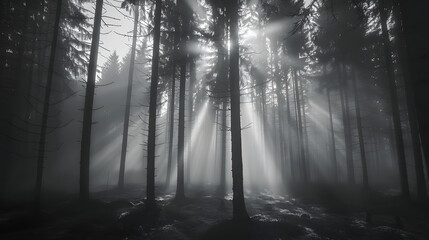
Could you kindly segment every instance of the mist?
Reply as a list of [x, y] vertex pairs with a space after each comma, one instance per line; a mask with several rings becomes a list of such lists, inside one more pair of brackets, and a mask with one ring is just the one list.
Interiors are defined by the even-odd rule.
[[428, 221], [429, 139], [428, 92], [428, 5], [425, 1], [347, 0], [194, 0], [66, 0], [52, 1], [2, 0], [1, 88], [0, 237], [7, 239], [232, 239], [427, 239], [429, 234], [424, 226]]

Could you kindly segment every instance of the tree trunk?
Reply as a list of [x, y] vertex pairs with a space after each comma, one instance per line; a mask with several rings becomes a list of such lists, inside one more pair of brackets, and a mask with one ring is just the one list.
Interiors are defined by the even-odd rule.
[[180, 49], [181, 55], [180, 69], [181, 67], [180, 78], [179, 102], [179, 106], [178, 146], [177, 173], [177, 181], [176, 196], [176, 200], [182, 200], [185, 198], [184, 189], [184, 149], [185, 133], [184, 135], [185, 127], [185, 100], [186, 78], [186, 74], [188, 58], [188, 54], [186, 48], [187, 43], [188, 39], [189, 11], [187, 4], [184, 0], [180, 0], [180, 8], [182, 21], [181, 38], [181, 45]]
[[337, 65], [337, 68], [339, 79], [338, 79], [340, 87], [340, 93], [342, 113], [343, 126], [344, 130], [344, 137], [346, 157], [347, 169], [347, 181], [350, 185], [354, 183], [354, 173], [352, 153], [352, 148], [350, 140], [351, 140], [350, 135], [350, 129], [348, 113], [349, 109], [348, 104], [348, 97], [346, 84], [346, 80], [343, 71], [339, 65]]
[[155, 14], [154, 25], [153, 48], [153, 52], [151, 74], [150, 98], [149, 113], [148, 139], [147, 156], [147, 178], [146, 203], [148, 207], [153, 207], [156, 205], [155, 198], [155, 161], [156, 139], [156, 124], [157, 104], [158, 86], [159, 74], [158, 70], [159, 62], [160, 34], [161, 18], [161, 14], [162, 0], [156, 0]]
[[126, 101], [124, 122], [123, 133], [122, 143], [121, 156], [119, 173], [118, 186], [119, 189], [123, 189], [124, 185], [125, 164], [127, 149], [128, 130], [129, 124], [130, 108], [131, 104], [132, 88], [134, 73], [136, 49], [137, 32], [139, 17], [139, 6], [137, 1], [134, 7], [135, 17], [134, 15], [134, 20], [133, 39], [130, 60], [130, 64], [128, 78], [128, 84]]
[[41, 130], [39, 142], [38, 153], [37, 167], [36, 182], [35, 205], [35, 211], [38, 212], [40, 211], [40, 205], [43, 176], [43, 168], [45, 156], [45, 150], [47, 130], [48, 118], [52, 85], [55, 62], [57, 47], [60, 24], [60, 20], [62, 7], [62, 0], [58, 0], [57, 3], [56, 15], [55, 19], [53, 37], [51, 45], [51, 50], [48, 71], [48, 75], [46, 85], [43, 108], [43, 112], [41, 126]]
[[238, 11], [239, 9], [238, 0], [235, 0], [230, 3], [228, 10], [230, 19], [230, 34], [231, 38], [230, 57], [230, 80], [231, 114], [231, 132], [232, 154], [232, 165], [233, 187], [233, 217], [234, 221], [248, 221], [250, 220], [245, 206], [243, 184], [243, 172], [242, 153], [240, 113], [240, 99], [239, 64], [239, 44], [238, 21]]
[[332, 162], [334, 174], [334, 179], [335, 183], [338, 183], [338, 167], [336, 155], [336, 150], [335, 135], [333, 121], [332, 107], [331, 105], [330, 90], [328, 86], [327, 91], [328, 106], [329, 112], [330, 128], [331, 146]]
[[180, 36], [179, 21], [178, 17], [176, 16], [175, 30], [174, 37], [174, 46], [173, 65], [173, 69], [171, 87], [171, 99], [169, 108], [170, 108], [169, 131], [168, 165], [167, 166], [167, 177], [166, 182], [168, 186], [171, 182], [171, 173], [173, 153], [174, 131], [175, 104], [175, 100], [176, 98], [175, 94], [176, 82], [176, 71], [178, 50], [177, 49]]
[[187, 139], [188, 149], [187, 147], [188, 152], [187, 157], [187, 181], [188, 183], [190, 181], [191, 171], [192, 147], [191, 142], [192, 133], [193, 115], [193, 99], [194, 85], [196, 81], [196, 66], [195, 61], [196, 61], [195, 57], [191, 57], [193, 58], [190, 58], [190, 79], [189, 83], [188, 100], [188, 128], [187, 132], [188, 134]]
[[303, 131], [302, 120], [301, 109], [300, 94], [297, 75], [295, 70], [294, 69], [292, 73], [292, 77], [294, 80], [294, 84], [296, 103], [297, 117], [298, 133], [298, 141], [300, 152], [300, 164], [301, 176], [304, 183], [307, 183], [308, 180], [306, 163], [305, 154], [304, 144]]
[[[427, 196], [426, 183], [424, 173], [423, 160], [419, 130], [417, 113], [416, 111], [415, 96], [414, 92], [412, 88], [411, 79], [410, 68], [407, 61], [408, 55], [402, 29], [401, 15], [400, 11], [399, 6], [394, 6], [394, 14], [396, 25], [396, 33], [398, 41], [399, 51], [399, 57], [403, 73], [404, 79], [404, 84], [407, 102], [407, 106], [409, 119], [413, 149], [413, 154], [415, 165], [417, 188], [418, 196], [420, 200], [424, 200]], [[426, 157], [426, 165], [429, 166], [429, 157]], [[427, 173], [429, 177], [429, 167], [427, 167], [428, 172]]]
[[228, 132], [227, 125], [227, 101], [225, 98], [222, 103], [222, 109], [221, 138], [221, 156], [220, 177], [220, 182], [219, 193], [222, 197], [225, 196], [226, 192], [226, 144], [227, 130]]
[[427, 48], [427, 44], [429, 41], [429, 31], [427, 27], [427, 17], [429, 14], [429, 1], [425, 0], [407, 1], [409, 0], [399, 0], [400, 4], [402, 20], [402, 24], [404, 32], [404, 37], [407, 53], [404, 60], [408, 62], [409, 76], [409, 85], [412, 90], [419, 129], [421, 143], [426, 163], [426, 167], [429, 175], [429, 105], [427, 104], [429, 101], [429, 94], [427, 94], [429, 89], [429, 76], [427, 73], [427, 67], [429, 59]]
[[407, 171], [406, 161], [405, 154], [403, 138], [401, 125], [400, 118], [399, 106], [397, 92], [397, 87], [394, 76], [394, 71], [393, 67], [391, 54], [392, 54], [387, 26], [388, 15], [384, 5], [384, 0], [381, 0], [379, 8], [380, 14], [380, 18], [382, 29], [382, 34], [384, 49], [384, 55], [387, 73], [388, 77], [390, 97], [390, 101], [392, 109], [392, 115], [394, 128], [396, 147], [398, 159], [398, 166], [400, 175], [402, 196], [409, 199], [409, 191]]
[[352, 85], [354, 94], [355, 102], [355, 107], [357, 122], [357, 126], [359, 142], [361, 160], [362, 168], [363, 187], [367, 190], [369, 189], [368, 172], [367, 167], [367, 162], [365, 150], [365, 144], [363, 135], [360, 109], [359, 94], [358, 96], [359, 91], [357, 90], [356, 81], [356, 73], [353, 72], [352, 79]]
[[89, 201], [89, 177], [90, 155], [91, 136], [92, 124], [92, 120], [93, 106], [95, 86], [97, 66], [97, 61], [99, 45], [100, 33], [101, 22], [103, 6], [103, 0], [97, 0], [96, 5], [94, 21], [94, 27], [92, 36], [92, 40], [89, 64], [88, 69], [88, 77], [86, 85], [85, 103], [84, 108], [83, 124], [81, 146], [80, 181], [80, 199], [83, 201]]

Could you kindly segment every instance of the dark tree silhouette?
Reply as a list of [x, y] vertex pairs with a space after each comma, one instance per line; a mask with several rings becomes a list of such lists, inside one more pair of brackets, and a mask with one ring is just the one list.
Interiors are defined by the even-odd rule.
[[80, 174], [80, 201], [89, 201], [89, 186], [90, 164], [90, 155], [91, 137], [93, 108], [96, 75], [97, 69], [97, 62], [99, 46], [101, 22], [103, 6], [103, 0], [97, 0], [96, 4], [94, 20], [94, 26], [93, 31], [90, 58], [88, 68], [88, 76], [86, 84], [85, 100], [84, 111], [82, 135], [81, 145]]
[[230, 35], [231, 39], [230, 56], [230, 84], [231, 106], [231, 133], [232, 155], [233, 194], [233, 219], [236, 221], [248, 221], [249, 217], [245, 206], [243, 184], [243, 172], [242, 153], [240, 113], [240, 90], [239, 67], [239, 46], [238, 21], [239, 1], [232, 1], [228, 6], [228, 12], [230, 23]]
[[152, 70], [151, 77], [149, 115], [149, 129], [147, 147], [147, 178], [146, 203], [148, 207], [153, 207], [156, 205], [155, 198], [155, 160], [156, 128], [157, 102], [159, 74], [158, 70], [159, 64], [160, 33], [161, 23], [161, 16], [162, 4], [161, 0], [156, 0], [153, 39], [154, 39], [153, 44]]

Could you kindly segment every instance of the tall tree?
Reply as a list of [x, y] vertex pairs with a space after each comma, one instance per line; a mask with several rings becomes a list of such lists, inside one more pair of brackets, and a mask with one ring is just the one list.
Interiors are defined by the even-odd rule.
[[231, 114], [231, 132], [232, 154], [232, 166], [233, 188], [233, 219], [236, 221], [248, 221], [249, 217], [245, 206], [243, 184], [243, 172], [242, 153], [240, 113], [240, 87], [239, 64], [239, 20], [239, 0], [234, 0], [229, 3], [227, 11], [229, 16], [230, 24], [230, 36], [231, 40], [230, 53], [230, 80]]
[[48, 118], [50, 104], [52, 84], [55, 65], [56, 55], [58, 40], [59, 31], [60, 27], [59, 27], [61, 15], [62, 5], [62, 0], [58, 0], [57, 5], [55, 18], [53, 38], [52, 39], [50, 56], [48, 74], [43, 105], [43, 111], [40, 137], [39, 141], [38, 156], [37, 166], [36, 185], [35, 206], [35, 210], [38, 211], [40, 210], [40, 202], [42, 185], [43, 175], [43, 168], [45, 156], [45, 150], [47, 130]]
[[[403, 26], [400, 9], [400, 6], [398, 6], [398, 1], [395, 1], [394, 8], [393, 7], [396, 26], [395, 25], [396, 35], [398, 42], [399, 51], [398, 51], [404, 78], [404, 84], [406, 95], [407, 108], [408, 112], [410, 129], [412, 141], [413, 149], [413, 154], [415, 165], [416, 176], [417, 184], [417, 189], [418, 197], [422, 200], [427, 197], [426, 183], [423, 164], [423, 157], [422, 150], [425, 151], [425, 149], [421, 149], [422, 145], [421, 144], [418, 119], [416, 106], [414, 89], [413, 89], [411, 76], [410, 72], [410, 68], [408, 64], [408, 56], [406, 44], [404, 37]], [[429, 157], [426, 157], [426, 166], [428, 177], [429, 175]]]
[[161, 24], [162, 0], [156, 0], [154, 24], [153, 39], [153, 50], [151, 79], [150, 94], [149, 117], [149, 127], [147, 153], [147, 178], [146, 203], [148, 207], [153, 207], [156, 205], [155, 198], [155, 160], [156, 138], [156, 125], [157, 103], [159, 73], [158, 69], [159, 65], [160, 33]]
[[124, 123], [123, 128], [122, 145], [121, 154], [119, 174], [118, 185], [118, 189], [123, 189], [124, 185], [125, 166], [127, 147], [129, 122], [131, 101], [132, 89], [134, 74], [136, 48], [137, 34], [139, 18], [139, 1], [135, 1], [134, 12], [134, 18], [133, 39], [131, 51], [130, 64], [128, 76], [128, 83], [126, 100], [125, 109]]
[[81, 159], [80, 166], [80, 199], [83, 201], [89, 201], [89, 187], [90, 155], [92, 120], [94, 96], [97, 67], [97, 62], [99, 46], [101, 22], [103, 6], [103, 0], [97, 0], [96, 4], [94, 20], [94, 26], [93, 30], [91, 47], [90, 58], [88, 68], [88, 76], [86, 84], [86, 89], [84, 110], [83, 123], [81, 146], [81, 153], [80, 155]]
[[177, 178], [176, 199], [180, 201], [185, 198], [184, 187], [184, 152], [185, 130], [185, 98], [186, 80], [187, 64], [189, 59], [188, 56], [187, 45], [189, 38], [189, 32], [190, 16], [190, 11], [188, 4], [185, 0], [178, 1], [179, 7], [181, 14], [181, 21], [182, 25], [181, 32], [180, 55], [181, 60], [180, 63], [180, 73], [179, 106], [179, 112], [178, 135], [178, 147], [177, 170]]

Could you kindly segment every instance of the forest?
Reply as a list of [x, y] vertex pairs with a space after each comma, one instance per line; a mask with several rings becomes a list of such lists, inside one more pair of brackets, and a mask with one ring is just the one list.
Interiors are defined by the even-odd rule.
[[0, 239], [369, 239], [429, 239], [429, 1], [425, 0], [1, 0], [0, 89]]

